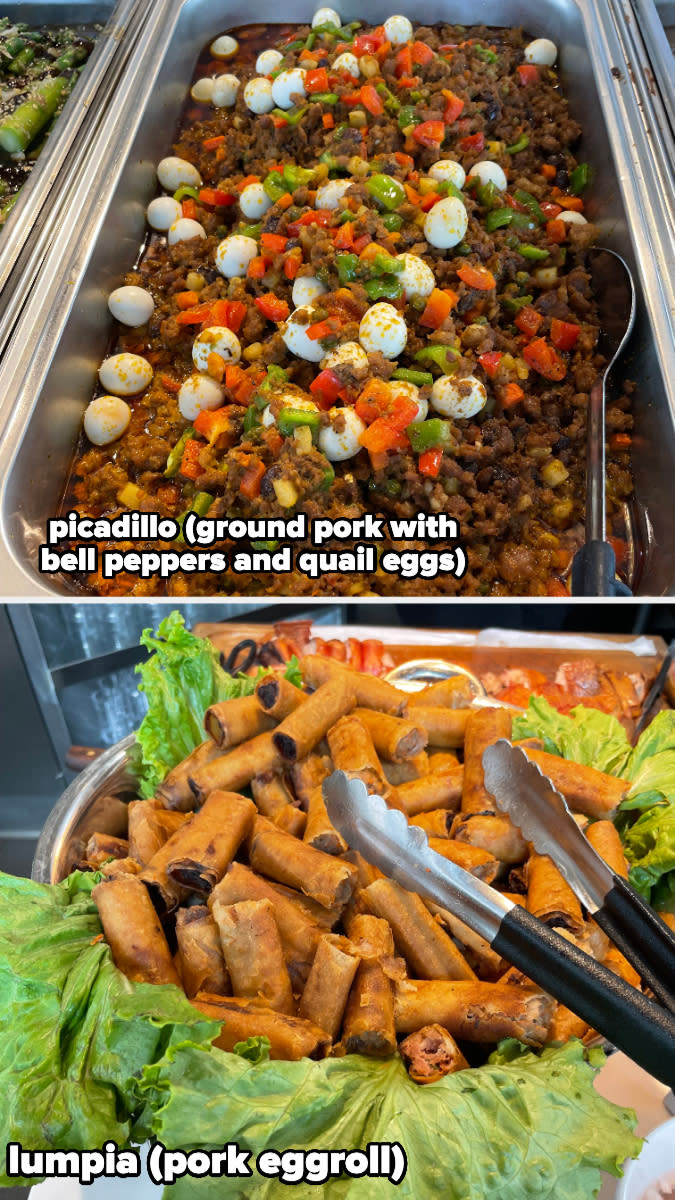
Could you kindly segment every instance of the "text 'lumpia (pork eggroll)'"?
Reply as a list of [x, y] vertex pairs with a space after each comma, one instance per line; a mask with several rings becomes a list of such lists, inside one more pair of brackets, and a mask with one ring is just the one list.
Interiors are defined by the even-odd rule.
[[261, 999], [273, 1010], [289, 1014], [294, 1014], [293, 994], [272, 904], [268, 899], [241, 901], [231, 905], [224, 905], [217, 898], [210, 909], [218, 927], [223, 954], [234, 993], [241, 998]]
[[110, 948], [116, 966], [132, 981], [182, 986], [162, 928], [145, 886], [137, 876], [124, 875], [97, 883], [92, 890], [92, 898], [98, 909], [106, 940]]
[[182, 982], [186, 994], [190, 1000], [201, 990], [220, 995], [230, 995], [231, 988], [223, 956], [218, 928], [207, 907], [202, 904], [178, 909], [176, 921], [176, 934], [180, 955]]
[[324, 1031], [306, 1020], [291, 1015], [280, 1013], [251, 1001], [235, 997], [221, 997], [200, 992], [192, 1001], [193, 1006], [209, 1017], [223, 1022], [220, 1034], [213, 1040], [213, 1045], [223, 1050], [232, 1051], [237, 1044], [251, 1037], [261, 1036], [268, 1037], [270, 1044], [269, 1053], [271, 1059], [297, 1061], [304, 1057], [316, 1059], [324, 1057], [330, 1046], [330, 1039]]

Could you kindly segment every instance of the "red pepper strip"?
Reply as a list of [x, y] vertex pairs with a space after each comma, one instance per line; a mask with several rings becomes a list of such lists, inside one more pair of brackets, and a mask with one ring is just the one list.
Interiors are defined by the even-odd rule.
[[225, 135], [219, 135], [214, 137], [206, 139], [202, 144], [204, 150], [208, 151], [216, 149], [225, 143]]
[[438, 476], [443, 455], [443, 451], [441, 447], [436, 447], [425, 451], [418, 457], [418, 469], [420, 474], [434, 478]]
[[257, 279], [263, 278], [266, 272], [268, 264], [268, 259], [263, 256], [256, 256], [250, 262], [247, 269], [247, 277]]
[[384, 111], [384, 104], [373, 84], [367, 84], [362, 86], [361, 91], [361, 101], [364, 107], [374, 116], [380, 116]]
[[272, 233], [262, 233], [260, 239], [261, 247], [270, 251], [280, 253], [284, 251], [288, 242], [288, 238], [284, 236]]
[[499, 365], [503, 357], [503, 353], [498, 351], [486, 352], [478, 356], [478, 360], [483, 369], [488, 377], [492, 379], [496, 376]]
[[483, 151], [485, 146], [485, 137], [483, 132], [479, 132], [463, 138], [458, 142], [458, 147], [461, 152], [466, 153], [474, 152], [479, 153]]
[[440, 201], [441, 195], [436, 192], [430, 192], [422, 197], [420, 203], [420, 208], [425, 212], [430, 211], [433, 206]]
[[244, 369], [235, 364], [231, 364], [226, 367], [225, 378], [225, 384], [233, 399], [239, 405], [244, 406], [248, 404], [249, 400], [253, 393], [256, 385], [253, 379], [248, 375]]
[[523, 356], [528, 365], [545, 378], [556, 382], [561, 380], [565, 377], [567, 370], [565, 362], [561, 360], [553, 347], [542, 337], [534, 340], [524, 347]]
[[321, 409], [326, 410], [331, 408], [342, 394], [346, 394], [341, 380], [331, 369], [323, 369], [310, 385], [309, 389]]
[[297, 221], [290, 223], [287, 227], [287, 232], [292, 236], [296, 236], [301, 227], [316, 224], [325, 227], [331, 224], [334, 215], [332, 210], [316, 210], [306, 212]]
[[505, 205], [516, 211], [527, 214], [528, 210], [525, 205], [518, 201], [506, 191], [503, 197]]
[[238, 203], [238, 199], [235, 195], [223, 191], [219, 189], [209, 188], [201, 188], [199, 194], [199, 199], [201, 203], [211, 207], [224, 207], [233, 205]]
[[197, 212], [195, 200], [191, 197], [187, 197], [182, 202], [182, 214], [183, 218], [196, 220]]
[[177, 325], [189, 325], [198, 324], [210, 319], [212, 310], [212, 305], [205, 303], [178, 313], [175, 318]]
[[421, 66], [428, 65], [435, 57], [435, 53], [426, 43], [419, 41], [414, 41], [411, 47], [411, 54], [412, 64]]
[[534, 64], [522, 64], [517, 67], [518, 75], [522, 86], [527, 86], [539, 82], [539, 68]]
[[511, 381], [503, 387], [499, 393], [499, 398], [502, 405], [505, 408], [513, 407], [522, 400], [525, 394], [521, 386]]
[[293, 248], [286, 256], [284, 262], [284, 275], [288, 280], [293, 280], [297, 277], [302, 260], [302, 251], [298, 248]]
[[162, 374], [160, 377], [160, 381], [165, 390], [174, 394], [178, 394], [180, 390], [181, 385], [178, 381], [174, 380], [169, 376]]
[[304, 81], [305, 91], [309, 94], [316, 92], [329, 92], [328, 72], [324, 66], [316, 69], [306, 71]]
[[437, 120], [429, 120], [421, 123], [413, 128], [412, 135], [413, 139], [423, 146], [431, 148], [439, 146], [442, 142], [445, 135], [445, 127], [443, 121]]
[[180, 473], [187, 478], [195, 480], [203, 473], [204, 469], [199, 462], [198, 456], [205, 447], [202, 443], [194, 439], [188, 439], [185, 444], [180, 469]]
[[217, 300], [211, 304], [210, 320], [212, 324], [225, 326], [233, 332], [238, 333], [246, 316], [247, 309], [245, 304], [237, 301]]
[[575, 323], [566, 322], [554, 317], [551, 321], [551, 327], [550, 331], [551, 341], [557, 350], [568, 351], [573, 348], [581, 331], [581, 327]]
[[543, 321], [543, 316], [539, 313], [531, 306], [527, 306], [520, 310], [514, 321], [514, 323], [519, 330], [529, 338], [533, 338], [536, 334]]
[[496, 287], [496, 281], [494, 275], [485, 267], [478, 265], [465, 264], [458, 269], [457, 274], [469, 288], [485, 291], [490, 290]]
[[283, 299], [270, 292], [260, 297], [256, 297], [254, 303], [262, 314], [268, 319], [277, 322], [286, 320], [290, 312], [288, 303]]
[[246, 468], [240, 484], [240, 491], [246, 498], [251, 499], [258, 497], [260, 494], [260, 486], [266, 470], [264, 463], [259, 460]]
[[448, 89], [443, 89], [442, 94], [446, 100], [446, 105], [443, 116], [443, 119], [446, 124], [452, 124], [461, 114], [465, 106], [465, 102]]

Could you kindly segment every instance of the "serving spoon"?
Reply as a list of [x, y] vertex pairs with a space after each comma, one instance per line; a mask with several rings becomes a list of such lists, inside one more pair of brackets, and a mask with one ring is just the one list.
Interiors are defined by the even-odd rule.
[[607, 248], [593, 247], [588, 251], [588, 261], [601, 329], [597, 349], [606, 357], [607, 363], [596, 379], [591, 389], [588, 413], [585, 536], [585, 543], [575, 554], [572, 564], [572, 594], [576, 596], [601, 596], [632, 595], [630, 591], [616, 576], [616, 560], [614, 550], [606, 539], [606, 498], [605, 415], [607, 380], [610, 371], [627, 342], [634, 326], [636, 307], [635, 289], [632, 274], [622, 257]]

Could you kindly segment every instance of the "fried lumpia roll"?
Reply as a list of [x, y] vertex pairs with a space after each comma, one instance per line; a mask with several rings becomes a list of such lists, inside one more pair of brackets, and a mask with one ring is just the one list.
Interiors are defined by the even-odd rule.
[[99, 882], [92, 890], [92, 898], [98, 909], [106, 940], [110, 948], [115, 965], [132, 981], [181, 986], [163, 930], [146, 888], [137, 876], [125, 875]]
[[407, 1034], [430, 1024], [441, 1024], [454, 1037], [471, 1042], [492, 1043], [506, 1037], [515, 1037], [529, 1045], [540, 1046], [545, 1043], [556, 1002], [544, 992], [511, 985], [486, 982], [402, 980], [395, 987], [395, 1020], [397, 1032]]
[[184, 989], [188, 998], [192, 999], [198, 992], [203, 991], [225, 996], [231, 994], [231, 987], [223, 956], [217, 924], [206, 906], [195, 905], [177, 910], [176, 933], [180, 958], [180, 966]]
[[422, 1084], [435, 1082], [449, 1074], [468, 1069], [469, 1065], [453, 1038], [443, 1027], [437, 1024], [431, 1024], [406, 1037], [399, 1045], [399, 1050], [410, 1077], [415, 1083]]
[[317, 787], [321, 785], [330, 772], [331, 768], [330, 758], [313, 753], [291, 766], [290, 777], [296, 798], [305, 811], [308, 809], [310, 797]]
[[464, 776], [461, 809], [464, 814], [496, 813], [495, 799], [485, 789], [482, 757], [486, 748], [501, 738], [511, 739], [512, 720], [509, 711], [503, 708], [491, 708], [487, 707], [471, 711], [466, 727], [466, 733], [464, 745]]
[[261, 814], [287, 832], [297, 837], [302, 837], [306, 824], [306, 815], [296, 804], [281, 775], [273, 771], [268, 771], [254, 777], [250, 784], [256, 805]]
[[334, 1042], [338, 1039], [347, 1000], [360, 960], [349, 939], [328, 933], [320, 939], [312, 967], [298, 1007], [298, 1016], [310, 1021], [326, 1031]]
[[341, 1046], [346, 1054], [355, 1053], [378, 1057], [388, 1057], [396, 1051], [396, 1033], [394, 1021], [394, 998], [393, 985], [382, 965], [382, 960], [394, 956], [394, 942], [392, 932], [387, 922], [369, 914], [357, 914], [347, 924], [349, 937], [357, 952], [363, 956], [348, 998], [343, 1021], [343, 1036]]
[[360, 707], [366, 707], [398, 716], [403, 712], [407, 699], [406, 695], [391, 684], [380, 678], [355, 671], [334, 660], [317, 655], [306, 655], [300, 661], [300, 668], [304, 682], [316, 689], [330, 680], [340, 677], [349, 687]]
[[421, 726], [426, 732], [429, 746], [452, 749], [463, 747], [467, 722], [473, 711], [469, 708], [459, 709], [453, 709], [418, 705], [409, 711], [409, 719], [414, 720], [415, 726]]
[[457, 675], [439, 681], [411, 694], [407, 701], [407, 710], [419, 707], [463, 708], [470, 707], [474, 694], [470, 681], [464, 675]]
[[190, 774], [190, 786], [197, 801], [201, 803], [212, 790], [236, 791], [249, 784], [254, 776], [263, 772], [276, 769], [281, 766], [281, 761], [272, 740], [273, 734], [267, 731], [235, 747], [231, 751], [216, 758], [204, 767]]
[[452, 839], [485, 849], [501, 862], [510, 865], [524, 862], [528, 855], [528, 847], [521, 834], [506, 815], [470, 815], [458, 814], [455, 819], [451, 833]]
[[625, 879], [628, 879], [628, 865], [619, 834], [615, 826], [611, 821], [600, 820], [588, 825], [585, 831], [588, 840], [599, 855], [615, 873]]
[[88, 862], [94, 865], [98, 865], [111, 858], [118, 859], [129, 857], [129, 845], [128, 840], [103, 833], [93, 833], [89, 839], [86, 847], [85, 856]]
[[180, 885], [206, 895], [210, 892], [234, 857], [239, 847], [251, 831], [256, 813], [255, 805], [252, 801], [236, 793], [221, 791], [213, 791], [200, 810], [187, 825], [178, 830], [169, 841], [171, 852], [167, 860], [167, 875]]
[[379, 791], [388, 802], [392, 790], [386, 783], [378, 756], [370, 733], [363, 722], [351, 714], [342, 718], [328, 731], [327, 738], [334, 767], [345, 772], [349, 778], [361, 778], [369, 790]]
[[343, 856], [345, 860], [353, 864], [357, 869], [357, 886], [356, 890], [360, 891], [376, 880], [383, 877], [382, 873], [378, 868], [367, 862], [365, 858], [357, 851], [349, 849]]
[[611, 943], [602, 961], [605, 966], [637, 989], [641, 989], [641, 980], [639, 974], [618, 948]]
[[528, 882], [527, 903], [527, 910], [548, 925], [564, 928], [574, 935], [580, 935], [584, 932], [585, 924], [580, 905], [574, 893], [549, 856], [532, 853], [527, 863], [527, 878]]
[[420, 814], [443, 808], [456, 811], [461, 801], [464, 775], [464, 768], [460, 766], [452, 766], [437, 772], [433, 772], [419, 779], [400, 785], [397, 789], [397, 797], [407, 815], [411, 818]]
[[355, 717], [361, 720], [369, 732], [378, 755], [392, 762], [402, 762], [412, 760], [425, 748], [428, 738], [426, 730], [420, 723], [396, 717], [367, 708], [357, 708], [354, 713]]
[[429, 841], [430, 848], [443, 857], [454, 863], [484, 882], [491, 884], [496, 877], [501, 865], [492, 854], [480, 847], [460, 842], [450, 838], [437, 838], [430, 836]]
[[460, 765], [459, 759], [456, 753], [450, 750], [435, 750], [428, 755], [429, 769], [430, 772], [434, 772], [443, 771]]
[[564, 1043], [573, 1037], [582, 1040], [589, 1030], [588, 1024], [569, 1009], [563, 1005], [558, 1004], [555, 1009], [549, 1030], [548, 1041]]
[[253, 869], [277, 881], [298, 889], [327, 908], [347, 903], [355, 887], [357, 872], [352, 865], [314, 848], [283, 832], [262, 817], [256, 817], [249, 843], [249, 861]]
[[330, 1039], [324, 1031], [306, 1020], [278, 1012], [241, 998], [215, 996], [208, 993], [200, 993], [191, 1002], [195, 1008], [210, 1017], [224, 1022], [219, 1035], [212, 1044], [223, 1050], [232, 1051], [237, 1043], [255, 1036], [266, 1036], [270, 1043], [270, 1058], [276, 1060], [296, 1061], [305, 1057], [317, 1059], [324, 1057], [330, 1046]]
[[277, 816], [274, 823], [281, 830], [296, 838], [302, 838], [306, 827], [307, 817], [306, 813], [301, 809], [296, 807], [294, 804], [290, 804], [282, 811]]
[[675, 933], [675, 913], [668, 912], [662, 911], [657, 914], [670, 929]]
[[131, 857], [116, 859], [102, 863], [98, 868], [107, 880], [122, 875], [135, 875], [139, 873], [141, 869], [140, 865]]
[[437, 809], [429, 812], [421, 813], [409, 819], [409, 823], [424, 829], [428, 836], [438, 839], [450, 837], [450, 832], [454, 819], [454, 815], [449, 809]]
[[251, 695], [223, 701], [209, 707], [204, 715], [204, 728], [219, 748], [226, 750], [277, 727], [277, 722], [262, 710], [255, 696]]
[[186, 812], [168, 810], [162, 806], [161, 801], [156, 797], [152, 799], [130, 802], [128, 806], [128, 825], [129, 853], [142, 867], [150, 861], [177, 828], [190, 817]]
[[208, 738], [171, 770], [157, 790], [156, 796], [166, 809], [187, 812], [194, 810], [196, 806], [196, 798], [189, 782], [190, 777], [216, 759], [221, 757], [223, 753], [210, 737]]
[[426, 905], [432, 914], [438, 916], [454, 938], [462, 944], [466, 957], [474, 967], [480, 978], [495, 980], [504, 973], [505, 961], [493, 950], [488, 942], [453, 914], [431, 901], [425, 901]]
[[293, 684], [281, 674], [274, 673], [266, 676], [257, 683], [254, 696], [262, 711], [279, 723], [308, 699], [307, 694]]
[[387, 921], [393, 933], [398, 950], [417, 977], [424, 979], [453, 979], [472, 980], [477, 977], [451, 939], [430, 913], [419, 896], [404, 889], [392, 880], [381, 878], [364, 890], [362, 895], [373, 914]]
[[383, 773], [388, 783], [394, 786], [418, 779], [428, 774], [431, 769], [428, 754], [423, 750], [413, 758], [409, 760], [395, 763], [384, 760], [382, 764]]
[[210, 909], [218, 928], [223, 955], [234, 993], [241, 998], [262, 999], [270, 1009], [289, 1014], [294, 1014], [294, 1003], [289, 975], [284, 958], [279, 931], [275, 920], [273, 904], [267, 899], [243, 901], [226, 906], [216, 899]]
[[543, 774], [549, 777], [556, 788], [561, 792], [572, 809], [593, 818], [600, 819], [612, 817], [630, 786], [627, 781], [605, 774], [587, 766], [561, 758], [543, 751], [527, 749], [527, 756], [541, 768]]
[[209, 908], [217, 901], [224, 905], [233, 904], [241, 901], [267, 899], [272, 903], [285, 959], [294, 988], [300, 992], [309, 973], [318, 941], [325, 929], [309, 916], [298, 896], [297, 903], [285, 889], [279, 888], [236, 861], [229, 867], [209, 898]]
[[348, 682], [338, 676], [319, 687], [302, 705], [283, 720], [272, 735], [274, 744], [282, 760], [287, 763], [294, 763], [307, 756], [336, 722], [355, 707], [356, 700]]
[[332, 856], [343, 854], [348, 849], [346, 841], [330, 821], [324, 799], [321, 786], [315, 788], [309, 799], [306, 825], [302, 840], [309, 845]]

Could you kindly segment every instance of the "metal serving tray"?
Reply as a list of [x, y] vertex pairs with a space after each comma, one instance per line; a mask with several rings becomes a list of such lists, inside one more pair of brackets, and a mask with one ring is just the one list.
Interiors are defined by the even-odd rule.
[[[55, 514], [80, 425], [112, 329], [105, 299], [134, 262], [145, 231], [144, 208], [156, 191], [155, 164], [168, 152], [196, 59], [205, 42], [225, 28], [266, 19], [270, 8], [261, 0], [231, 0], [218, 17], [208, 0], [155, 0], [108, 111], [104, 116], [80, 177], [70, 220], [59, 229], [42, 271], [41, 287], [32, 293], [0, 368], [0, 577], [1, 595], [34, 598], [64, 594], [65, 584], [40, 577], [35, 564], [47, 517]], [[644, 557], [639, 595], [661, 595], [675, 591], [675, 534], [671, 518], [672, 479], [675, 462], [675, 284], [666, 267], [675, 254], [675, 201], [662, 179], [664, 157], [661, 133], [637, 102], [626, 65], [622, 16], [600, 0], [484, 0], [478, 14], [473, 0], [409, 0], [404, 9], [413, 20], [471, 23], [478, 17], [492, 26], [524, 25], [533, 36], [553, 36], [560, 47], [560, 75], [573, 112], [585, 130], [580, 154], [598, 167], [588, 212], [603, 227], [601, 242], [622, 253], [637, 274], [639, 297], [638, 321], [629, 352], [628, 375], [639, 383], [634, 450], [639, 540]], [[354, 0], [343, 0], [341, 17], [383, 21], [392, 9], [388, 0], [373, 0], [366, 15]], [[285, 21], [308, 21], [315, 6], [292, 0], [282, 13]]]
[[[656, 98], [657, 94], [670, 135], [675, 135], [675, 0], [631, 0], [637, 30], [643, 41], [649, 60], [649, 64], [645, 73], [645, 80], [651, 97]], [[675, 157], [672, 161], [675, 168]]]
[[12, 326], [36, 274], [50, 238], [64, 210], [64, 176], [72, 183], [76, 174], [77, 162], [87, 147], [100, 105], [107, 102], [114, 87], [114, 77], [124, 63], [128, 44], [149, 0], [43, 0], [37, 4], [3, 3], [1, 12], [15, 21], [37, 25], [103, 25], [87, 63], [24, 187], [20, 197], [0, 234], [0, 351], [8, 339]]

